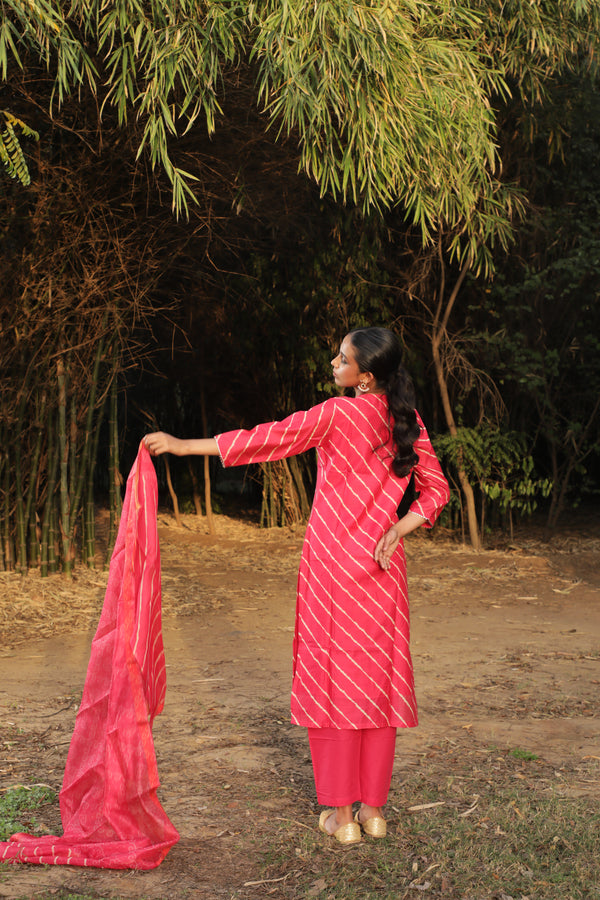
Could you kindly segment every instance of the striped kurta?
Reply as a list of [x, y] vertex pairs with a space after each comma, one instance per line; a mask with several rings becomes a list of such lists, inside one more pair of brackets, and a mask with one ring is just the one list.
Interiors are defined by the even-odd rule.
[[[390, 470], [393, 454], [386, 395], [366, 394], [356, 398], [337, 397], [277, 422], [262, 424], [250, 430], [236, 430], [215, 437], [224, 466], [228, 466], [276, 460], [317, 448], [318, 466], [315, 495], [303, 547], [298, 580], [292, 692], [292, 722], [302, 726], [343, 728], [412, 727], [418, 723], [412, 662], [409, 647], [410, 631], [405, 557], [402, 542], [392, 557], [390, 570], [383, 571], [373, 559], [377, 542], [397, 519], [397, 509], [409, 482], [409, 477], [399, 478]], [[431, 527], [449, 496], [448, 486], [419, 416], [421, 431], [414, 447], [419, 459], [413, 470], [418, 498], [409, 509], [423, 517], [425, 526]]]

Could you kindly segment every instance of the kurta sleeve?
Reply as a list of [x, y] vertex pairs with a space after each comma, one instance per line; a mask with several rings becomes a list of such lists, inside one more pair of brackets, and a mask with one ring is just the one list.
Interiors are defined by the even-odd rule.
[[225, 467], [252, 463], [272, 461], [299, 454], [317, 446], [326, 438], [333, 424], [335, 413], [335, 399], [330, 399], [306, 411], [299, 411], [282, 420], [261, 424], [250, 430], [236, 430], [220, 434], [215, 436], [222, 462]]
[[424, 527], [431, 528], [449, 499], [450, 494], [449, 487], [427, 433], [419, 414], [417, 412], [417, 419], [422, 432], [414, 445], [414, 449], [420, 459], [413, 470], [416, 489], [419, 493], [418, 499], [411, 504], [409, 511], [417, 514], [425, 518]]

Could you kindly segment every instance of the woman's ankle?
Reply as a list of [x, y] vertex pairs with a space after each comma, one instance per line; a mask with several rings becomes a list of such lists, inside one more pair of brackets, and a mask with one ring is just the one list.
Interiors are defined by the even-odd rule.
[[348, 805], [340, 807], [336, 807], [335, 812], [336, 816], [336, 820], [338, 827], [351, 823], [353, 820], [353, 812], [352, 805]]
[[373, 806], [367, 804], [361, 803], [358, 815], [359, 821], [363, 823], [367, 821], [368, 819], [377, 817], [380, 818], [384, 818], [382, 808]]

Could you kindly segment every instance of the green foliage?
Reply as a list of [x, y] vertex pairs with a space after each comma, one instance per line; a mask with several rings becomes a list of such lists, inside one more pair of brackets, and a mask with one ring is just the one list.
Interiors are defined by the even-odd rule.
[[548, 496], [552, 488], [552, 481], [536, 476], [533, 458], [527, 451], [527, 439], [525, 434], [504, 431], [484, 423], [476, 427], [459, 427], [456, 435], [447, 434], [435, 437], [435, 449], [441, 460], [454, 471], [460, 466], [464, 469], [471, 483], [478, 484], [482, 494], [487, 500], [491, 508], [496, 508], [501, 515], [516, 513], [521, 516], [530, 515], [536, 508], [540, 499]]
[[539, 125], [547, 136], [556, 133], [556, 104], [562, 109], [562, 120], [571, 133], [569, 153], [563, 161], [556, 158], [552, 165], [535, 163], [546, 152], [545, 141], [530, 162], [538, 182], [535, 208], [520, 231], [518, 256], [502, 267], [490, 289], [479, 294], [469, 312], [469, 323], [482, 363], [510, 401], [510, 427], [530, 430], [530, 447], [554, 484], [548, 522], [554, 527], [563, 508], [598, 490], [597, 472], [600, 420], [600, 241], [597, 224], [600, 210], [600, 182], [596, 162], [600, 148], [600, 98], [594, 84], [574, 79], [561, 84], [546, 119], [540, 116]]
[[0, 840], [5, 841], [13, 834], [23, 830], [23, 819], [26, 814], [29, 829], [35, 826], [35, 820], [27, 814], [43, 805], [54, 802], [57, 795], [53, 790], [45, 785], [34, 785], [31, 787], [19, 786], [8, 790], [0, 795]]
[[194, 176], [173, 162], [172, 139], [185, 134], [200, 120], [212, 135], [223, 112], [222, 98], [233, 70], [249, 63], [255, 82], [255, 97], [279, 132], [299, 143], [299, 164], [325, 193], [359, 204], [365, 210], [400, 206], [428, 244], [444, 233], [451, 258], [471, 261], [476, 271], [491, 269], [493, 247], [506, 247], [511, 238], [513, 219], [522, 212], [522, 200], [516, 188], [501, 182], [496, 130], [496, 103], [509, 95], [509, 79], [523, 96], [541, 97], [545, 80], [587, 55], [593, 62], [599, 41], [600, 15], [595, 3], [578, 0], [561, 4], [436, 0], [307, 3], [303, 0], [264, 0], [257, 2], [199, 0], [123, 0], [109, 5], [101, 0], [75, 0], [67, 7], [55, 0], [31, 0], [25, 5], [7, 0], [0, 9], [0, 72], [6, 81], [14, 64], [24, 69], [29, 53], [53, 72], [58, 101], [85, 83], [100, 97], [102, 109], [113, 107], [123, 128], [132, 119], [142, 125], [138, 153], [148, 152], [152, 167], [160, 165], [172, 182], [174, 210], [184, 213], [195, 199]]
[[[312, 6], [301, 1], [289, 3], [274, 2], [262, 4], [265, 11], [250, 57], [258, 62], [258, 94], [270, 116], [287, 136], [299, 129], [301, 157], [300, 164], [318, 183], [323, 194], [327, 192], [370, 208], [402, 204], [428, 242], [442, 221], [450, 229], [475, 217], [482, 198], [488, 203], [494, 193], [493, 173], [496, 155], [493, 137], [494, 119], [486, 95], [480, 61], [469, 34], [477, 18], [468, 9], [441, 2], [433, 14], [429, 6], [415, 1], [399, 4], [346, 4], [327, 2]], [[449, 17], [453, 16], [451, 34], [445, 34]], [[501, 209], [497, 207], [495, 219], [501, 219]]]
[[[59, 106], [71, 91], [85, 82], [94, 87], [98, 74], [82, 42], [69, 22], [63, 4], [54, 0], [28, 0], [27, 4], [15, 0], [3, 0], [0, 16], [0, 74], [4, 82], [9, 78], [12, 66], [16, 65], [24, 71], [28, 63], [28, 54], [33, 53], [46, 68], [54, 72], [54, 94], [58, 96]], [[78, 18], [77, 7], [87, 6], [87, 15], [95, 15], [91, 4], [75, 1], [69, 10]]]
[[0, 110], [0, 159], [3, 163], [9, 177], [17, 180], [26, 187], [30, 184], [30, 176], [29, 171], [17, 132], [18, 129], [23, 136], [39, 140], [39, 134], [25, 123], [5, 110]]

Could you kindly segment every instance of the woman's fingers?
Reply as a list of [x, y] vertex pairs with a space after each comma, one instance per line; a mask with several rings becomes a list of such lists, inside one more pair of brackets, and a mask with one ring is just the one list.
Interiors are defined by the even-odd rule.
[[374, 556], [375, 560], [383, 570], [389, 570], [391, 557], [400, 541], [394, 528], [391, 528], [377, 543]]
[[170, 436], [162, 432], [157, 432], [146, 435], [143, 439], [144, 444], [152, 456], [156, 456], [169, 451], [169, 442]]

